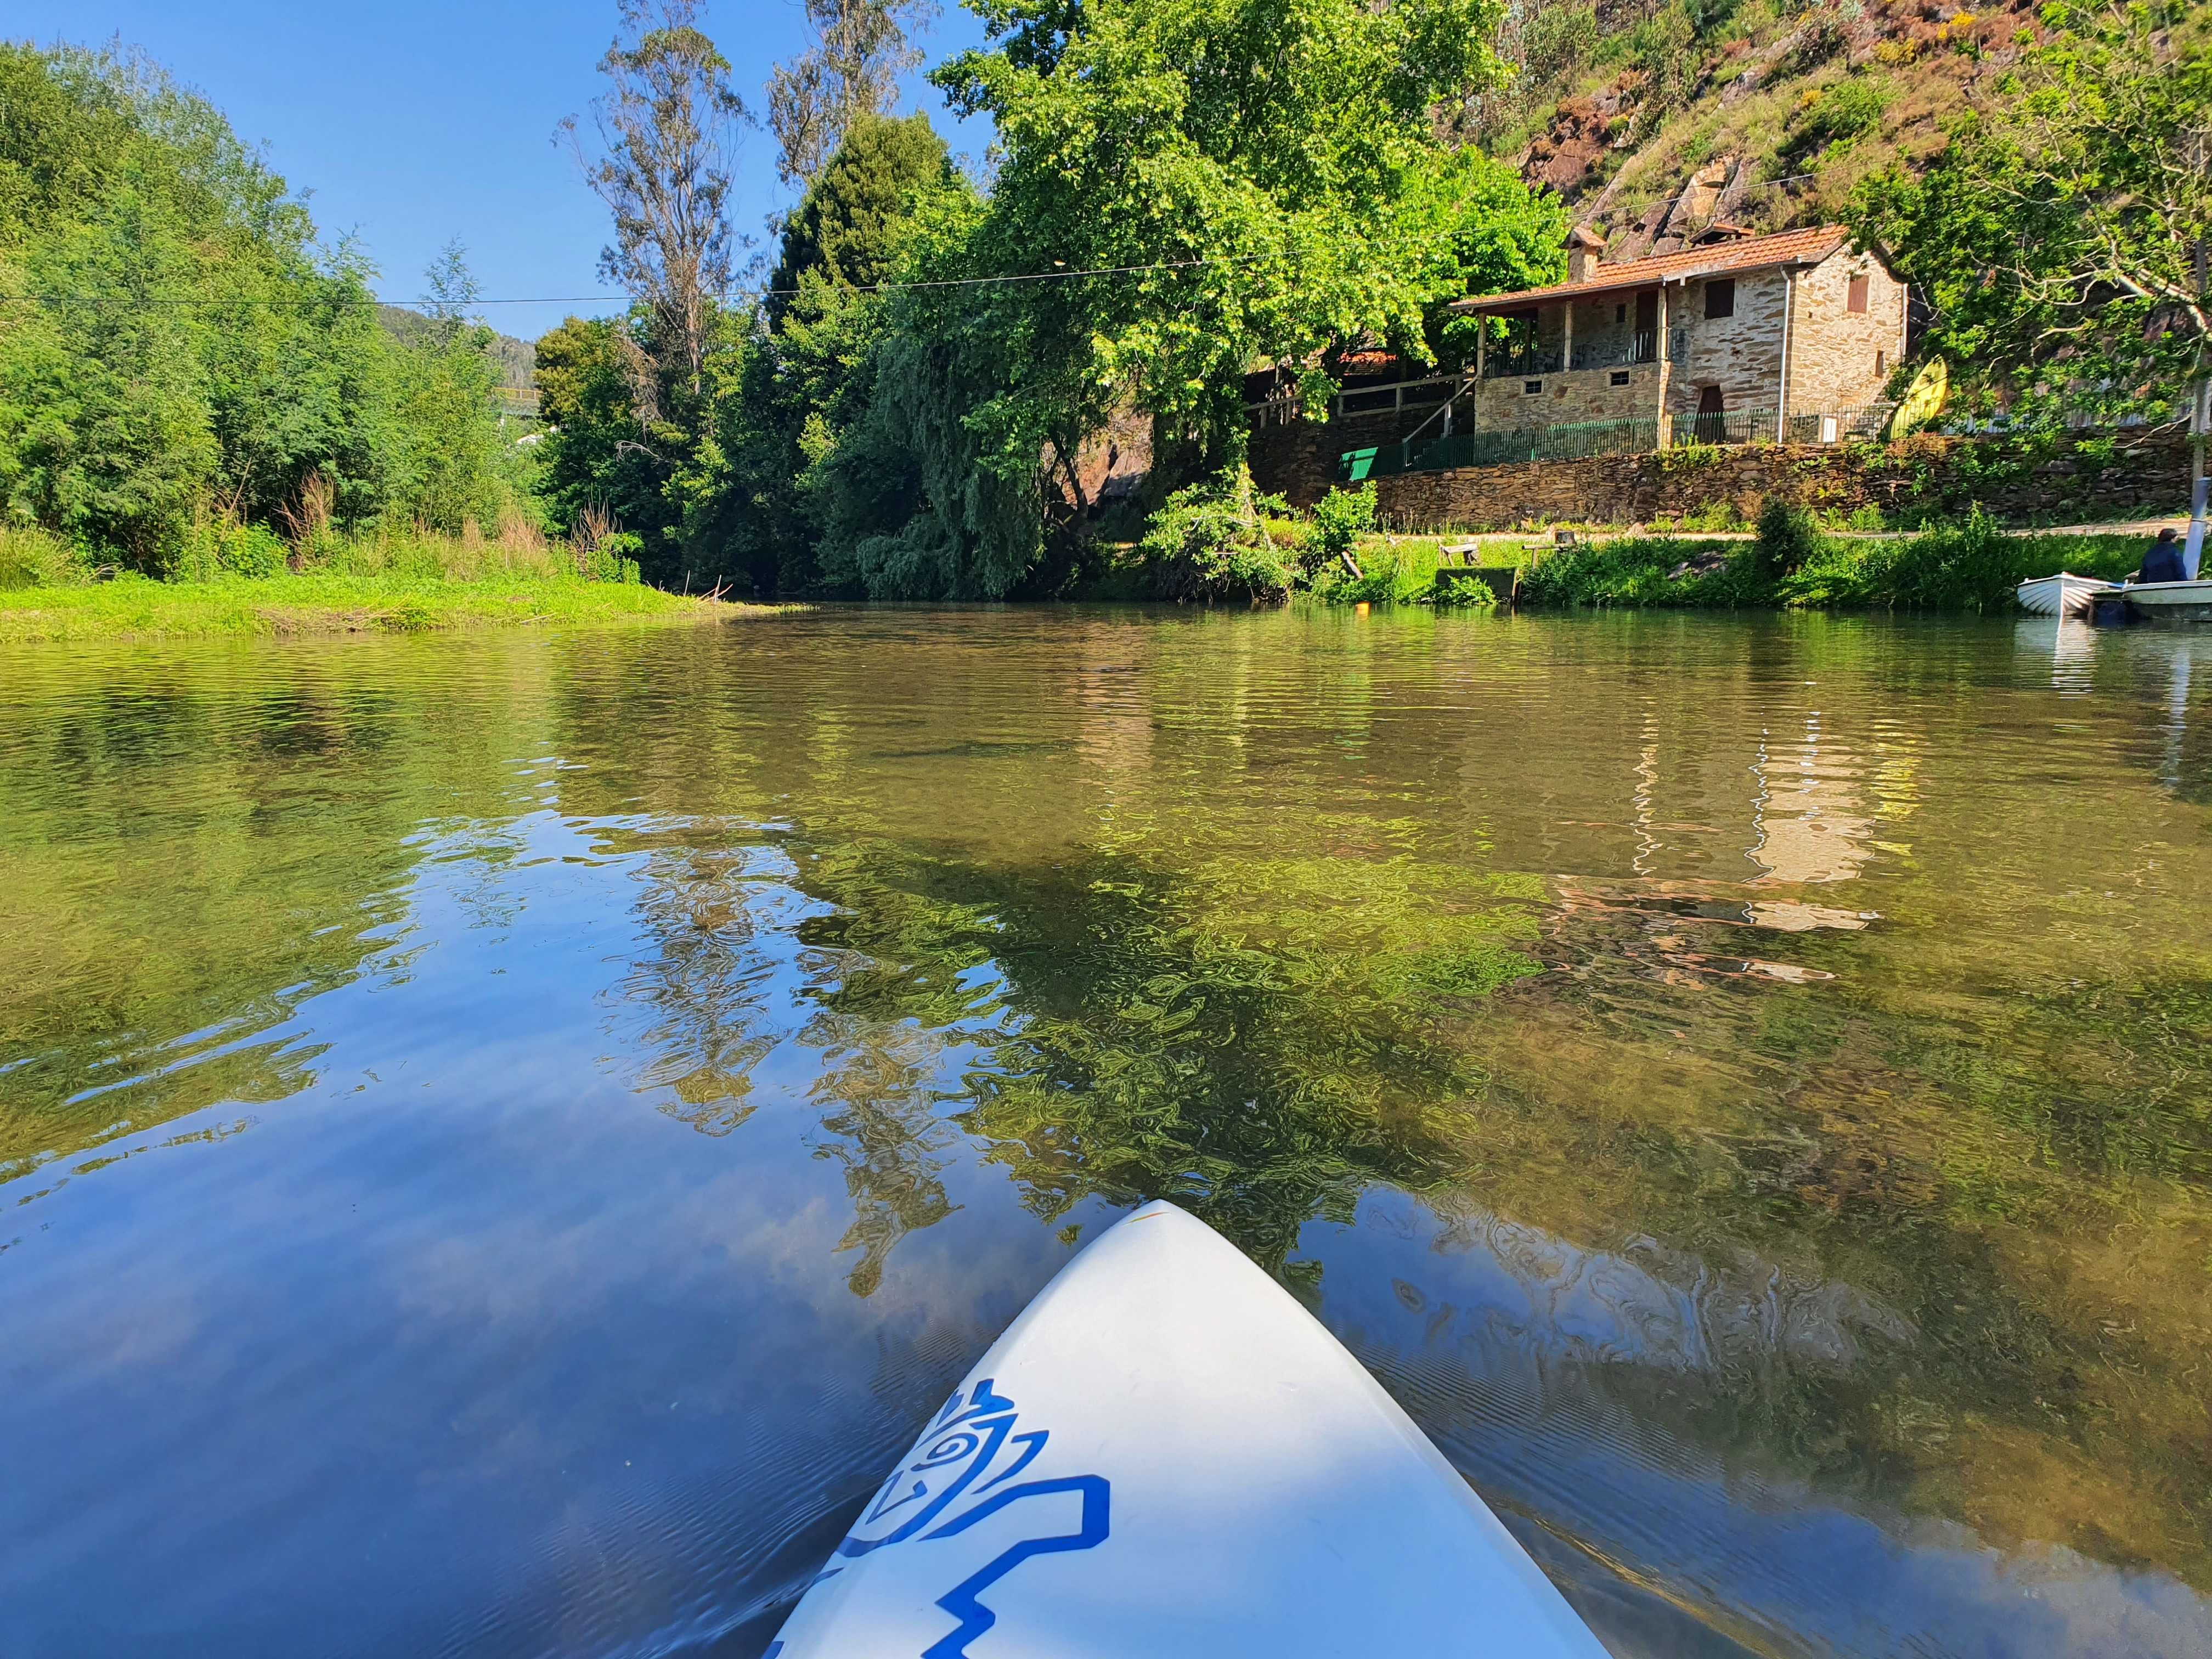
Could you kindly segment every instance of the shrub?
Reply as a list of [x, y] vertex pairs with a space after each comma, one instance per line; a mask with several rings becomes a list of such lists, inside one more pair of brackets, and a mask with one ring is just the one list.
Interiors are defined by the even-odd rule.
[[1371, 481], [1355, 490], [1332, 488], [1315, 507], [1304, 543], [1304, 564], [1309, 570], [1344, 559], [1361, 538], [1373, 532], [1376, 509], [1376, 489]]
[[1537, 10], [1522, 23], [1520, 43], [1529, 83], [1538, 91], [1577, 80], [1596, 54], [1601, 36], [1592, 6], [1553, 6]]
[[264, 526], [240, 523], [226, 514], [202, 511], [181, 533], [164, 573], [179, 580], [209, 581], [231, 577], [266, 580], [283, 574], [289, 567], [292, 550], [281, 538]]
[[1781, 154], [1792, 165], [1838, 147], [1845, 146], [1877, 128], [1891, 98], [1887, 88], [1875, 81], [1850, 76], [1820, 90], [1793, 117]]
[[1765, 501], [1758, 518], [1755, 547], [1757, 574], [1770, 581], [1800, 568], [1825, 544], [1816, 521], [1808, 508], [1773, 495]]
[[1146, 596], [1180, 602], [1243, 597], [1255, 600], [1279, 600], [1287, 596], [1291, 574], [1283, 555], [1268, 537], [1260, 517], [1262, 507], [1280, 510], [1279, 502], [1255, 495], [1249, 470], [1239, 463], [1209, 479], [1174, 492], [1150, 520], [1139, 544]]
[[1462, 579], [1446, 584], [1437, 582], [1432, 586], [1431, 602], [1439, 610], [1475, 611], [1490, 611], [1498, 608], [1499, 601], [1497, 594], [1486, 582], [1473, 579]]
[[602, 536], [582, 556], [582, 574], [590, 580], [636, 584], [640, 580], [640, 565], [636, 556], [643, 550], [642, 538], [632, 532], [618, 532]]
[[1826, 544], [1778, 584], [1778, 595], [1785, 605], [1806, 607], [1876, 606], [1890, 608], [2008, 610], [2017, 582], [2067, 564], [2087, 574], [2119, 574], [2112, 568], [2131, 556], [2106, 546], [2055, 543], [2054, 538], [2021, 539], [2004, 538], [1978, 503], [1963, 520], [1937, 526], [1910, 539]]
[[78, 551], [52, 535], [33, 526], [0, 526], [0, 590], [81, 585], [88, 576], [85, 562]]
[[1886, 599], [1891, 605], [1927, 608], [1993, 608], [2009, 605], [2018, 578], [2013, 571], [2012, 550], [1980, 505], [1976, 503], [1963, 523], [1937, 526], [1904, 544], [1887, 574]]

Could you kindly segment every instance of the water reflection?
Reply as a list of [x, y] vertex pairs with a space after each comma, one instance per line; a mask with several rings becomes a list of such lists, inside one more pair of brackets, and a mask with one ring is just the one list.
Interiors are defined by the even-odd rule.
[[1826, 730], [1817, 710], [1806, 718], [1795, 738], [1777, 735], [1763, 742], [1753, 769], [1759, 782], [1754, 798], [1755, 839], [1749, 854], [1750, 860], [1773, 881], [1790, 884], [1844, 882], [1860, 874], [1874, 823], [1862, 813], [1858, 787], [1864, 770], [1845, 744]]
[[[1770, 1455], [1779, 1403], [1805, 1386], [1845, 1383], [1869, 1359], [1922, 1340], [1909, 1321], [1844, 1283], [1809, 1279], [1741, 1252], [1717, 1262], [1639, 1238], [1618, 1252], [1590, 1249], [1480, 1210], [1440, 1217], [1382, 1195], [1363, 1202], [1356, 1226], [1310, 1241], [1327, 1261], [1321, 1311], [1484, 1489], [1528, 1516], [1552, 1514], [1586, 1480], [1616, 1486], [1620, 1498], [1598, 1527], [1572, 1540], [1583, 1559], [1547, 1558], [1616, 1652], [1684, 1651], [1673, 1604], [1695, 1607], [1706, 1630], [1754, 1650], [1798, 1653], [1980, 1652], [2063, 1653], [2110, 1648], [2148, 1655], [2200, 1654], [2212, 1640], [2212, 1607], [2167, 1574], [2119, 1569], [2063, 1547], [2020, 1551], [1878, 1501], [1833, 1468], [1812, 1481]], [[1625, 1571], [1633, 1584], [1666, 1587], [1663, 1601], [1607, 1594], [1601, 1577]]]
[[750, 1650], [925, 1407], [1084, 1236], [1143, 1195], [1188, 1203], [1285, 1276], [1383, 1374], [1626, 1651], [2192, 1650], [2212, 1577], [2204, 1265], [2212, 1241], [2212, 891], [2194, 875], [2205, 838], [2203, 676], [2173, 645], [2116, 635], [2056, 696], [2042, 643], [2002, 627], [902, 612], [785, 619], [768, 630], [182, 652], [158, 660], [30, 654], [0, 677], [1, 941], [29, 969], [1, 1002], [0, 1370], [12, 1393], [0, 1584], [32, 1654], [194, 1637], [232, 1652]]

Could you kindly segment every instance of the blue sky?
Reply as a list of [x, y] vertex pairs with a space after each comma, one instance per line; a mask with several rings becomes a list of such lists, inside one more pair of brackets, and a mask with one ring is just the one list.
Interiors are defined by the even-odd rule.
[[[8, 0], [0, 8], [0, 35], [47, 45], [59, 39], [91, 46], [116, 38], [143, 47], [226, 113], [242, 138], [264, 146], [271, 164], [308, 198], [325, 237], [352, 232], [382, 271], [379, 292], [404, 299], [421, 293], [421, 271], [450, 237], [461, 237], [485, 295], [495, 299], [602, 294], [595, 261], [605, 237], [605, 213], [550, 137], [562, 116], [583, 112], [598, 87], [594, 65], [615, 32], [614, 0], [391, 0], [365, 6], [321, 0]], [[736, 83], [757, 109], [771, 64], [803, 51], [806, 36], [799, 0], [708, 0], [705, 24], [734, 65]], [[763, 215], [787, 203], [775, 178], [772, 143], [763, 130], [748, 139], [735, 216], [739, 227], [761, 236]], [[518, 305], [487, 307], [486, 319], [506, 331], [531, 338], [572, 312], [606, 311], [606, 306]], [[936, 92], [915, 77], [907, 89], [907, 107], [927, 107], [956, 149], [980, 152], [988, 137], [982, 123], [955, 129]], [[933, 62], [981, 38], [975, 19], [949, 5], [921, 45]]]

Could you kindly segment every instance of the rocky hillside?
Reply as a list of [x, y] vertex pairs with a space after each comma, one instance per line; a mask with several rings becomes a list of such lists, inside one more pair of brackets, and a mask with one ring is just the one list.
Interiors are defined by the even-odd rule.
[[1517, 0], [1504, 44], [1519, 72], [1513, 84], [1466, 111], [1465, 131], [1559, 193], [1583, 222], [1607, 235], [1607, 260], [1671, 250], [1716, 221], [1771, 230], [1834, 218], [1860, 178], [1899, 154], [1923, 157], [1941, 145], [1943, 123], [1968, 106], [2019, 53], [2018, 35], [2034, 23], [2032, 0], [1970, 12], [1951, 0], [1603, 0], [1572, 6]]

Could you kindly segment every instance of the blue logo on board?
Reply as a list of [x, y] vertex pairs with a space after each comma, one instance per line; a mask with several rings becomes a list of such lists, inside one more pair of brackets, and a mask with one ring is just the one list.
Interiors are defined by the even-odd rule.
[[956, 1620], [955, 1628], [922, 1650], [920, 1659], [967, 1659], [967, 1644], [995, 1624], [997, 1614], [980, 1600], [984, 1592], [1034, 1555], [1091, 1550], [1109, 1535], [1109, 1481], [1096, 1474], [1018, 1480], [1046, 1448], [1048, 1430], [1017, 1431], [1020, 1417], [1013, 1401], [995, 1392], [991, 1379], [983, 1379], [965, 1396], [957, 1390], [914, 1449], [875, 1495], [816, 1583], [843, 1570], [837, 1563], [912, 1540], [926, 1542], [954, 1536], [1026, 1499], [1073, 1494], [1080, 1499], [1076, 1527], [1020, 1539], [937, 1599], [936, 1604]]

